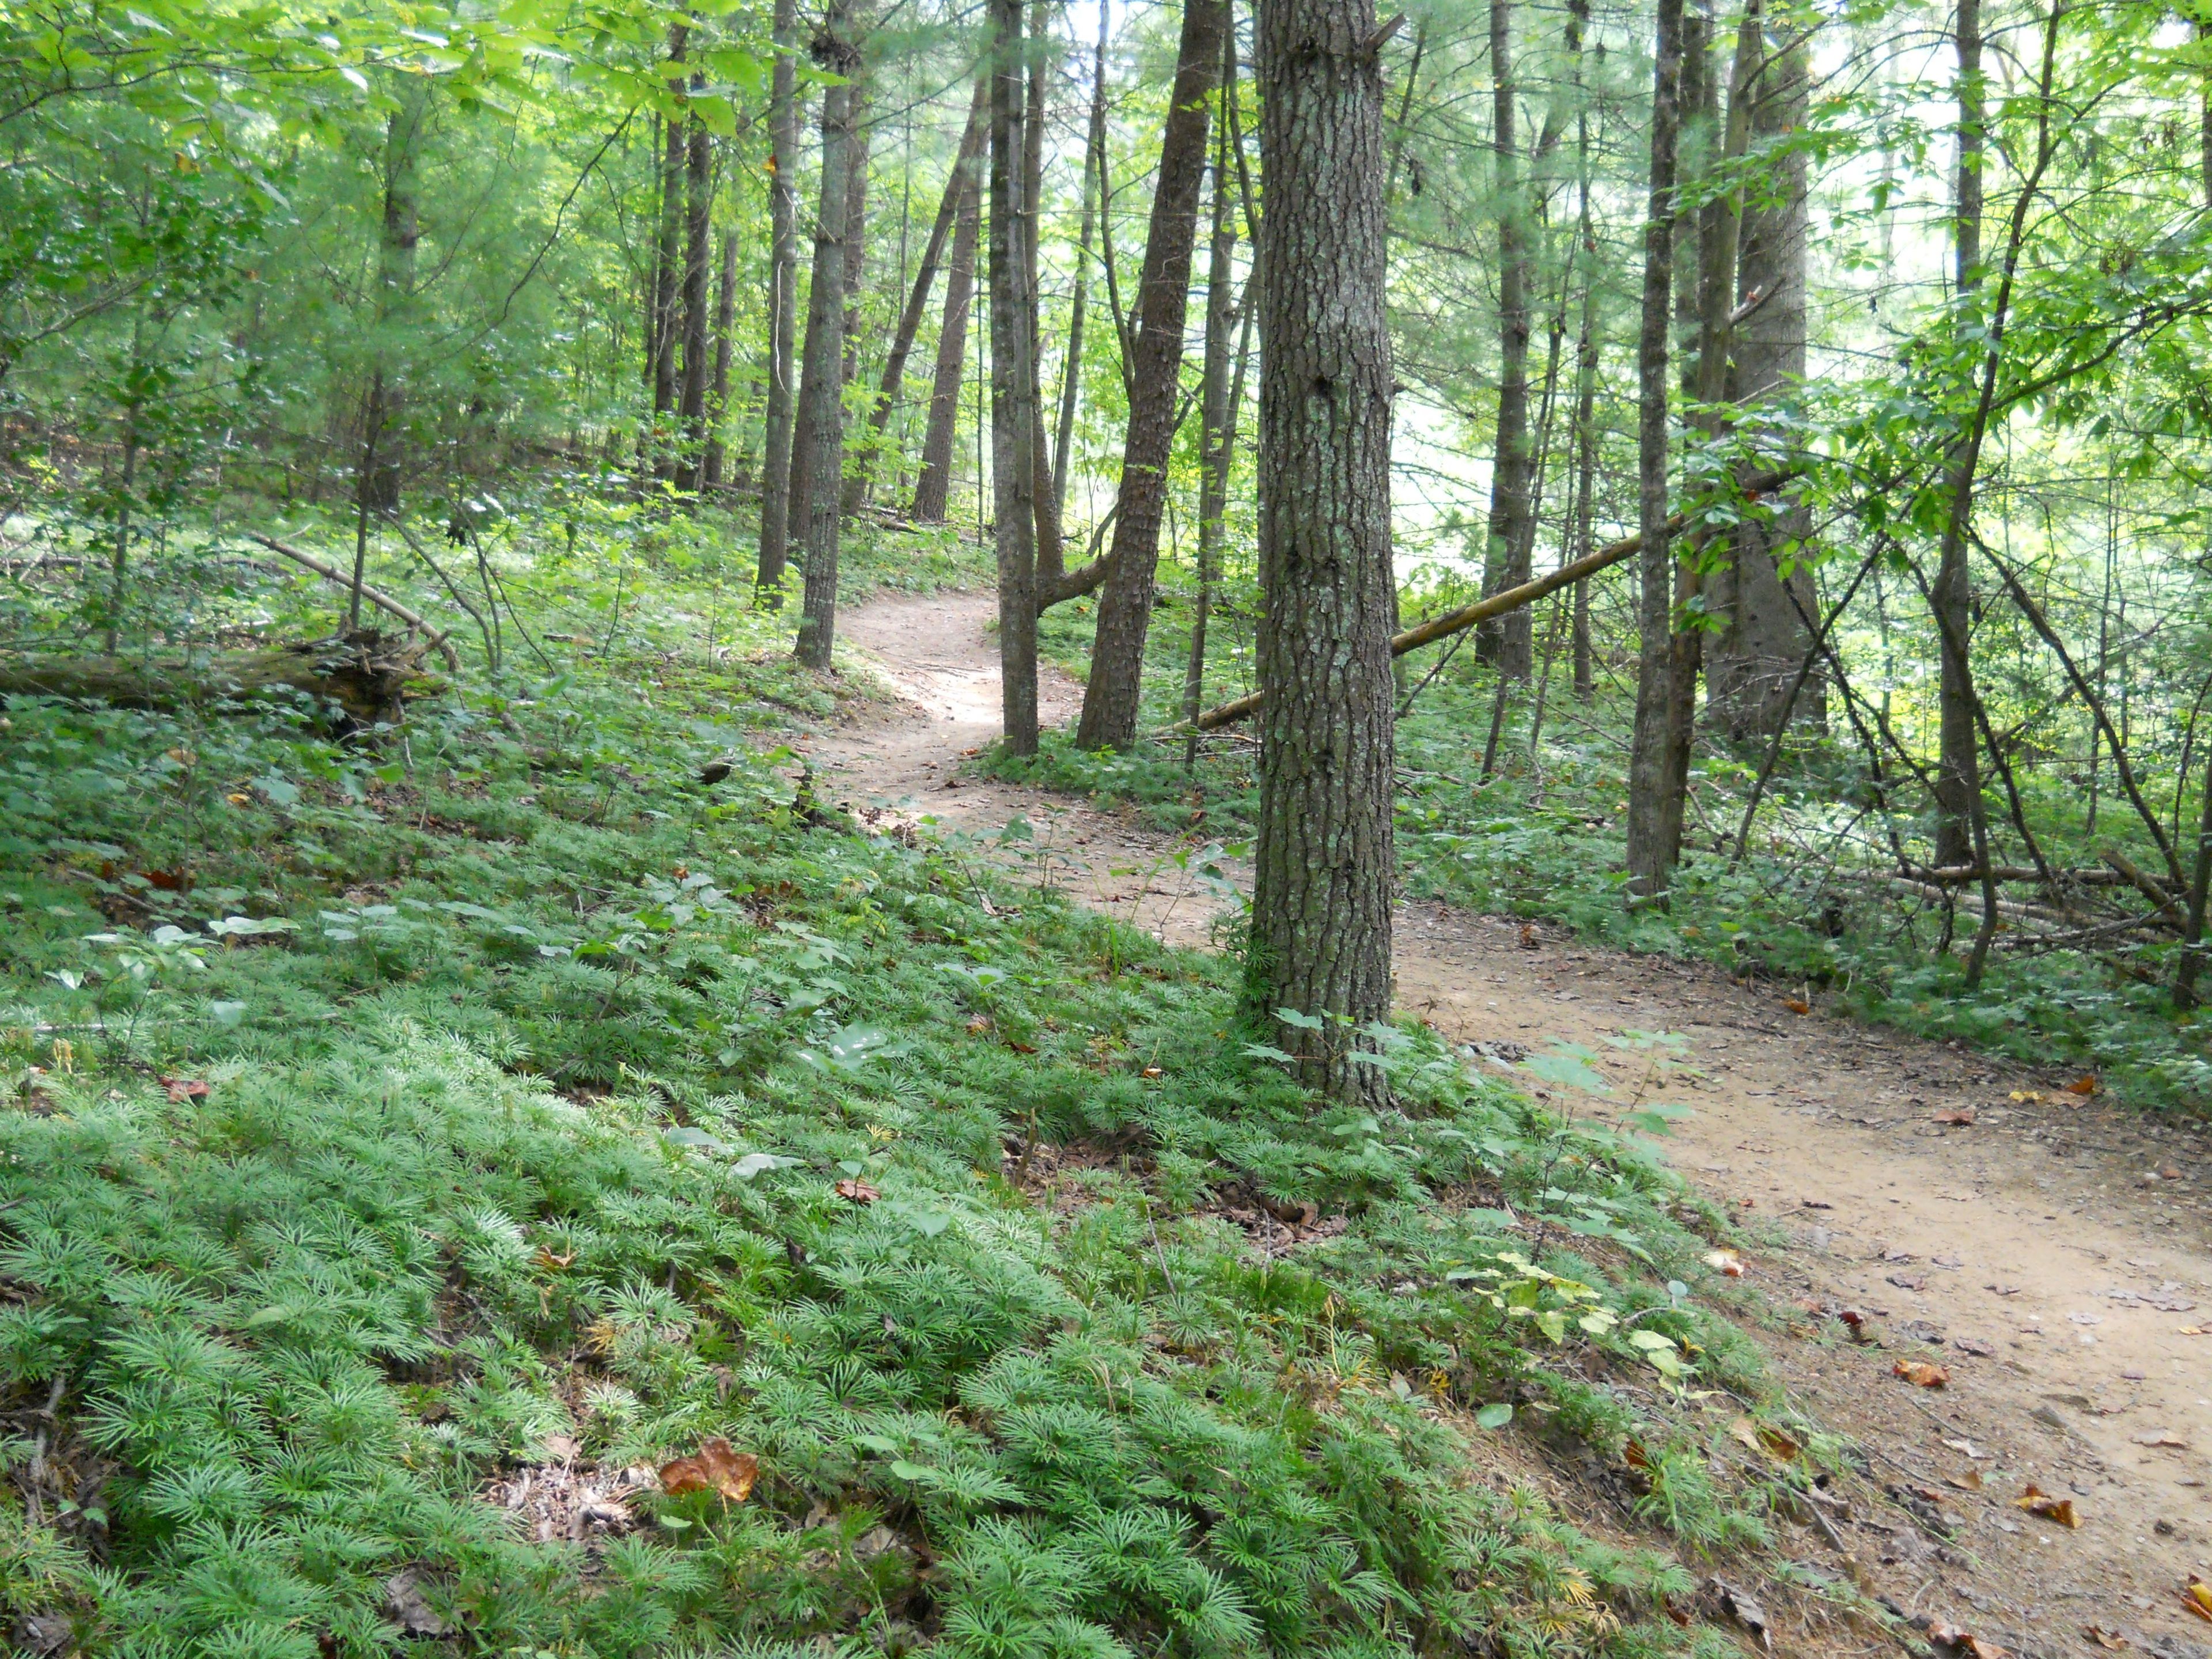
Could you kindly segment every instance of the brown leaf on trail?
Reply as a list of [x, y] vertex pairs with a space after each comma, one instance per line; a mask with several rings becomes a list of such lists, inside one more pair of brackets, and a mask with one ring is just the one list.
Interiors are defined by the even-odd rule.
[[847, 1179], [836, 1182], [834, 1189], [837, 1196], [861, 1205], [872, 1204], [880, 1197], [880, 1191], [862, 1180]]
[[1762, 1606], [1743, 1590], [1716, 1577], [1708, 1580], [1706, 1588], [1724, 1612], [1764, 1647], [1771, 1650], [1773, 1646], [1767, 1615]]
[[2061, 1498], [2044, 1492], [2037, 1486], [2029, 1485], [2020, 1498], [2014, 1500], [2014, 1506], [2033, 1515], [2054, 1521], [2071, 1529], [2079, 1528], [2081, 1522], [2071, 1498]]
[[2008, 1097], [2013, 1103], [2040, 1103], [2045, 1097], [2040, 1091], [2032, 1090], [2011, 1091]]
[[1164, 1075], [1163, 1068], [1157, 1066], [1149, 1066], [1143, 1068], [1139, 1073], [1140, 1077], [1149, 1079], [1158, 1079]]
[[1771, 1427], [1757, 1424], [1748, 1415], [1734, 1419], [1729, 1428], [1730, 1436], [1747, 1448], [1779, 1462], [1786, 1463], [1795, 1461], [1802, 1450], [1801, 1445], [1788, 1434]]
[[2008, 1297], [2021, 1294], [2021, 1286], [2012, 1285], [1993, 1283], [1985, 1285], [1985, 1289], [2000, 1297]]
[[2212, 1327], [2186, 1326], [2178, 1328], [2177, 1334], [2194, 1336], [2198, 1335], [2212, 1334]]
[[1970, 1105], [1936, 1112], [1932, 1120], [1936, 1124], [1962, 1127], [1972, 1126], [1977, 1121], [1977, 1109]]
[[171, 1076], [161, 1076], [159, 1080], [165, 1089], [168, 1099], [173, 1104], [205, 1097], [210, 1093], [210, 1086], [206, 1081]]
[[1640, 1472], [1649, 1471], [1650, 1465], [1648, 1452], [1639, 1440], [1632, 1438], [1626, 1442], [1624, 1448], [1624, 1461], [1629, 1468]]
[[1801, 999], [1784, 999], [1784, 1005], [1789, 1011], [1800, 1015], [1810, 1014], [1811, 1008], [1808, 1003]]
[[2183, 1592], [2184, 1607], [2198, 1617], [2212, 1622], [2212, 1587], [2193, 1574], [2189, 1578]]
[[1539, 947], [1540, 940], [1537, 928], [1532, 924], [1523, 922], [1519, 930], [1519, 947], [1525, 950], [1534, 950]]
[[1800, 1207], [1820, 1210], [1832, 1210], [1834, 1206], [1828, 1201], [1803, 1198], [1799, 1200]]
[[1957, 1475], [1948, 1475], [1945, 1477], [1946, 1483], [1961, 1491], [1976, 1492], [1982, 1490], [1983, 1483], [1978, 1471], [1970, 1468]]
[[562, 1271], [572, 1266], [576, 1259], [576, 1254], [574, 1250], [558, 1255], [547, 1246], [540, 1246], [536, 1255], [535, 1263], [542, 1271]]
[[2098, 1092], [2100, 1086], [2098, 1079], [2093, 1074], [2086, 1074], [2064, 1085], [2066, 1092], [2082, 1097], [2092, 1096]]
[[2172, 1432], [2161, 1431], [2131, 1437], [2132, 1443], [2147, 1447], [2160, 1448], [2187, 1449], [2189, 1442]]
[[2120, 1632], [2096, 1624], [2090, 1624], [2083, 1627], [2081, 1634], [2095, 1646], [2106, 1650], [2122, 1650], [2131, 1645], [2128, 1638]]
[[1957, 1626], [1947, 1624], [1936, 1624], [1928, 1630], [1929, 1639], [1934, 1646], [1976, 1659], [2007, 1659], [2007, 1650]]
[[1966, 1336], [1954, 1338], [1954, 1346], [1961, 1352], [1977, 1357], [1993, 1357], [1996, 1351], [1993, 1344], [1980, 1339]]
[[1919, 1388], [1933, 1389], [1946, 1388], [1950, 1381], [1949, 1371], [1944, 1367], [1923, 1361], [1900, 1360], [1893, 1364], [1893, 1374]]
[[757, 1461], [752, 1455], [735, 1452], [727, 1439], [718, 1437], [705, 1440], [693, 1456], [678, 1458], [661, 1467], [659, 1473], [662, 1489], [672, 1496], [699, 1491], [716, 1491], [726, 1502], [743, 1503], [749, 1496], [759, 1475]]
[[1706, 1264], [1729, 1278], [1741, 1278], [1745, 1273], [1745, 1267], [1737, 1253], [1731, 1249], [1721, 1249], [1706, 1253], [1703, 1258]]
[[1024, 1054], [1036, 1054], [1038, 1051], [1035, 1046], [1010, 1038], [1006, 1040], [1004, 1046], [1012, 1052]]
[[1893, 1285], [1917, 1292], [1924, 1289], [1926, 1282], [1925, 1274], [1893, 1274], [1887, 1276], [1887, 1282]]

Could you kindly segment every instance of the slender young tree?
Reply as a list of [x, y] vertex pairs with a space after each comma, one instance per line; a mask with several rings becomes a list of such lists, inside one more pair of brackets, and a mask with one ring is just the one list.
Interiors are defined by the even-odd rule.
[[1223, 62], [1223, 36], [1229, 25], [1229, 0], [1185, 0], [1176, 72], [1161, 149], [1139, 292], [1118, 512], [1105, 569], [1089, 678], [1076, 741], [1085, 749], [1125, 749], [1133, 741], [1140, 702], [1141, 671], [1152, 605], [1169, 461], [1175, 433], [1190, 275], [1212, 98]]
[[[710, 276], [713, 199], [713, 153], [711, 136], [696, 112], [686, 122], [686, 234], [683, 288], [683, 358], [678, 410], [680, 438], [678, 477], [681, 487], [696, 491], [704, 477], [708, 392], [711, 386], [710, 350]], [[695, 76], [693, 89], [702, 84]]]
[[730, 374], [733, 353], [732, 331], [738, 263], [736, 233], [726, 227], [720, 233], [720, 268], [715, 305], [714, 358], [711, 396], [703, 465], [703, 482], [708, 488], [720, 487], [725, 481]]
[[1026, 204], [1024, 198], [1025, 101], [1023, 76], [1023, 0], [992, 0], [989, 289], [990, 301], [992, 466], [1004, 724], [1006, 748], [1016, 756], [1035, 754], [1038, 740], [1034, 439], [1037, 427], [1024, 262]]
[[[1531, 495], [1528, 366], [1531, 325], [1528, 296], [1531, 257], [1528, 217], [1522, 188], [1512, 55], [1510, 0], [1490, 0], [1489, 18], [1493, 123], [1492, 142], [1498, 261], [1499, 386], [1484, 591], [1492, 592], [1526, 582]], [[1526, 681], [1533, 665], [1529, 612], [1524, 608], [1510, 613], [1478, 637], [1478, 654], [1493, 658], [1502, 678]]]
[[[1576, 104], [1577, 215], [1575, 255], [1581, 264], [1582, 301], [1577, 337], [1571, 556], [1580, 559], [1592, 550], [1597, 450], [1595, 403], [1601, 346], [1598, 330], [1599, 258], [1593, 211], [1589, 106], [1583, 59], [1590, 0], [1569, 0], [1566, 36]], [[1570, 629], [1573, 693], [1579, 702], [1589, 702], [1595, 692], [1588, 579], [1574, 584]]]
[[794, 349], [797, 260], [796, 208], [793, 183], [797, 149], [796, 0], [775, 0], [774, 33], [776, 53], [771, 77], [769, 187], [770, 237], [768, 339], [760, 530], [757, 582], [759, 599], [773, 606], [781, 605], [789, 537], [789, 472], [793, 438], [795, 376]]
[[811, 472], [803, 493], [793, 484], [793, 503], [802, 503], [805, 556], [803, 608], [795, 653], [801, 663], [817, 671], [829, 669], [834, 646], [843, 448], [842, 359], [844, 307], [844, 238], [848, 229], [848, 149], [853, 136], [854, 83], [860, 64], [851, 0], [830, 0], [811, 51], [819, 66], [840, 78], [824, 89], [821, 119], [821, 177], [798, 417], [807, 435], [803, 447]]
[[[981, 231], [981, 184], [979, 154], [970, 157], [961, 176], [952, 246], [947, 266], [945, 299], [937, 346], [931, 398], [920, 467], [910, 515], [920, 522], [942, 523], [949, 504], [969, 325], [976, 283], [976, 258]], [[988, 76], [983, 79], [988, 96]]]
[[[962, 139], [893, 337], [870, 419], [872, 436], [879, 441], [886, 430], [902, 389], [906, 366], [958, 214], [963, 194], [988, 131], [989, 77], [979, 73]], [[879, 441], [861, 455], [859, 469], [848, 483], [848, 513], [855, 512], [866, 495], [880, 447]]]
[[[678, 406], [687, 161], [687, 122], [672, 110], [664, 121], [659, 184], [660, 195], [649, 362], [653, 421], [645, 447], [649, 466], [655, 477], [671, 477], [673, 458], [668, 441], [670, 422]], [[680, 104], [684, 98], [689, 26], [677, 21], [669, 30], [669, 62], [678, 71], [668, 77], [670, 95]]]
[[1381, 45], [1372, 0], [1267, 0], [1258, 9], [1256, 66], [1267, 201], [1259, 234], [1261, 331], [1258, 493], [1262, 610], [1256, 642], [1262, 729], [1249, 984], [1255, 1011], [1302, 1059], [1302, 1070], [1340, 1098], [1375, 1104], [1389, 1097], [1382, 1072], [1362, 1056], [1358, 1026], [1385, 1017], [1389, 1008], [1395, 740], [1389, 645], [1395, 607], [1390, 522], [1391, 348], [1387, 313]]
[[1098, 10], [1098, 33], [1094, 54], [1092, 90], [1083, 170], [1080, 228], [1060, 395], [1057, 431], [1053, 453], [1053, 493], [1055, 517], [1064, 523], [1075, 419], [1080, 395], [1082, 355], [1099, 167], [1105, 132], [1105, 62], [1111, 15], [1111, 6], [1101, 5]]
[[1048, 112], [1048, 87], [1056, 66], [1057, 46], [1049, 25], [1054, 0], [1030, 0], [1023, 163], [1023, 278], [1025, 289], [1024, 308], [1030, 333], [1028, 357], [1034, 429], [1030, 444], [1036, 578], [1041, 596], [1060, 582], [1065, 574], [1060, 507], [1054, 484], [1042, 381], [1041, 258], [1043, 145]]
[[1674, 669], [1672, 643], [1672, 540], [1668, 523], [1668, 378], [1676, 208], [1676, 156], [1683, 65], [1683, 0], [1657, 0], [1644, 277], [1638, 361], [1638, 395], [1639, 657], [1629, 780], [1627, 862], [1632, 901], [1663, 899], [1671, 880], [1673, 863], [1663, 840], [1666, 750]]

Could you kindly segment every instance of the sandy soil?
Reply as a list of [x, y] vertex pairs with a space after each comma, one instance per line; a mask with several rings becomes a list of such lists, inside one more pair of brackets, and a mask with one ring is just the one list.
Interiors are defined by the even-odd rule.
[[[1847, 1571], [1903, 1607], [2027, 1654], [2101, 1651], [2091, 1627], [2175, 1659], [2212, 1645], [2212, 1626], [2190, 1617], [2180, 1594], [2191, 1574], [2212, 1575], [2212, 1220], [2203, 1129], [2157, 1123], [2067, 1089], [2074, 1075], [2037, 1072], [1788, 1006], [1795, 992], [1735, 982], [1715, 969], [1587, 948], [1559, 932], [1421, 902], [1401, 907], [1395, 950], [1400, 1003], [1498, 1066], [1562, 1042], [1588, 1045], [1616, 1086], [1611, 1096], [1559, 1099], [1563, 1109], [1601, 1113], [1638, 1096], [1689, 1105], [1669, 1147], [1685, 1176], [1741, 1213], [1756, 1239], [1745, 1281], [1770, 1299], [1747, 1320], [1802, 1407], [1865, 1447], [1893, 1503], [1821, 1531], [1786, 1532], [1820, 1571]], [[1022, 817], [1039, 832], [1024, 855], [1033, 874], [1176, 944], [1206, 944], [1219, 900], [1175, 861], [1180, 844], [1082, 802], [957, 775], [962, 761], [998, 732], [999, 688], [988, 593], [878, 599], [845, 618], [845, 633], [898, 698], [804, 743], [831, 799], [934, 819], [945, 833], [986, 836]], [[1654, 1030], [1684, 1037], [1686, 1066], [1655, 1077], [1649, 1053], [1607, 1042]], [[2078, 1529], [2028, 1515], [2013, 1503], [2030, 1483], [2074, 1504]], [[1080, 689], [1049, 675], [1042, 696], [1048, 725], [1073, 716]], [[1921, 1389], [1892, 1375], [1895, 1363], [1917, 1358], [1946, 1367], [1948, 1386]], [[1960, 1531], [1954, 1544], [1934, 1543], [1907, 1511], [1933, 1504]], [[1850, 1341], [1843, 1309], [1861, 1316], [1872, 1342]]]

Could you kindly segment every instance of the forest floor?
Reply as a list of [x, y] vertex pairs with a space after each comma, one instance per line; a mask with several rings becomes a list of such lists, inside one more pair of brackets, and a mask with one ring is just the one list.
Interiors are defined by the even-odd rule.
[[[1741, 981], [1705, 965], [1591, 948], [1559, 931], [1422, 902], [1401, 908], [1395, 944], [1399, 1003], [1498, 1066], [1559, 1045], [1585, 1045], [1616, 1085], [1608, 1099], [1550, 1090], [1562, 1111], [1613, 1110], [1632, 1095], [1688, 1104], [1668, 1148], [1681, 1175], [1742, 1218], [1747, 1285], [1765, 1294], [1745, 1322], [1797, 1405], [1866, 1452], [1881, 1500], [1778, 1528], [1778, 1542], [1816, 1573], [1846, 1572], [1905, 1611], [2023, 1653], [2078, 1653], [2125, 1645], [2172, 1656], [2198, 1653], [2212, 1631], [2189, 1616], [2182, 1589], [2192, 1573], [2212, 1577], [2212, 1200], [2205, 1181], [2212, 1135], [2069, 1090], [2081, 1080], [1800, 1009], [1796, 991]], [[850, 704], [842, 724], [799, 738], [824, 795], [869, 813], [920, 818], [1174, 944], [1207, 945], [1227, 896], [1191, 868], [1193, 847], [1079, 800], [963, 775], [963, 764], [1000, 730], [1000, 690], [989, 593], [881, 598], [848, 614], [842, 629], [893, 695]], [[1597, 1492], [1562, 1489], [1552, 1493], [1571, 1516], [1602, 1533], [1622, 1524]], [[1654, 1068], [1651, 1048], [1608, 1047], [1607, 1039], [1659, 1030], [1686, 1039], [1682, 1064]], [[1081, 689], [1048, 669], [1042, 691], [1048, 725], [1073, 714]], [[2072, 1504], [2075, 1528], [2027, 1512], [2015, 1503], [2030, 1485]], [[1941, 1364], [1948, 1386], [1923, 1389], [1893, 1374], [1911, 1360]], [[995, 839], [1016, 818], [1029, 822], [1032, 838]]]

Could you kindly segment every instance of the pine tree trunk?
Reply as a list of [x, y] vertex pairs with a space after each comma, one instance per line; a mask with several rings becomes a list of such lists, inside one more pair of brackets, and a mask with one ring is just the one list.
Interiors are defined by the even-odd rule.
[[[1802, 620], [1815, 606], [1809, 565], [1784, 579], [1777, 560], [1785, 547], [1802, 542], [1811, 530], [1808, 509], [1794, 504], [1736, 527], [1727, 565], [1715, 576], [1712, 610], [1723, 622], [1709, 647], [1707, 715], [1735, 742], [1771, 737], [1780, 725], [1788, 689], [1812, 643]], [[1802, 380], [1807, 367], [1807, 174], [1803, 154], [1783, 149], [1744, 210], [1735, 302], [1749, 313], [1733, 332], [1733, 361], [1725, 396], [1747, 408]], [[1763, 148], [1804, 125], [1808, 80], [1804, 53], [1795, 46], [1764, 64], [1751, 106], [1751, 135]], [[1825, 724], [1825, 679], [1816, 672], [1801, 687], [1791, 718], [1817, 728]]]
[[[686, 166], [685, 122], [672, 117], [664, 122], [660, 174], [660, 212], [657, 245], [652, 367], [653, 427], [646, 450], [655, 477], [673, 477], [669, 422], [677, 407], [681, 293], [684, 272], [684, 194]], [[670, 28], [670, 62], [679, 66], [684, 62], [689, 28], [678, 22]], [[679, 75], [670, 77], [671, 94], [681, 96], [684, 78]]]
[[[1511, 0], [1490, 0], [1489, 18], [1493, 114], [1493, 187], [1497, 200], [1499, 289], [1500, 377], [1484, 590], [1486, 594], [1519, 585], [1529, 580], [1530, 454], [1528, 428], [1528, 356], [1530, 339], [1528, 225], [1521, 189], [1510, 34]], [[1478, 655], [1494, 661], [1502, 678], [1526, 681], [1532, 670], [1532, 640], [1529, 614], [1525, 607], [1510, 613], [1478, 635]]]
[[[1237, 236], [1230, 210], [1228, 121], [1219, 123], [1212, 173], [1212, 228], [1200, 392], [1200, 496], [1198, 530], [1197, 583], [1183, 691], [1183, 718], [1193, 725], [1186, 746], [1186, 765], [1194, 763], [1197, 732], [1194, 725], [1203, 706], [1203, 684], [1211, 607], [1217, 581], [1233, 441], [1233, 414], [1230, 400], [1230, 334], [1236, 311], [1231, 298]], [[1233, 31], [1224, 33], [1222, 95], [1225, 100], [1237, 95], [1236, 50]]]
[[945, 517], [949, 502], [969, 323], [975, 288], [976, 254], [980, 239], [981, 183], [973, 160], [963, 180], [947, 274], [946, 295], [936, 353], [932, 394], [920, 470], [909, 515], [918, 521], [939, 524]]
[[400, 507], [402, 472], [398, 431], [407, 404], [404, 366], [393, 360], [386, 342], [413, 300], [420, 233], [417, 174], [422, 125], [428, 112], [430, 90], [414, 77], [404, 77], [409, 83], [388, 120], [384, 157], [385, 185], [379, 251], [378, 343], [372, 366], [372, 385], [362, 473], [356, 485], [357, 506], [374, 514], [396, 514]]
[[1036, 580], [1040, 593], [1060, 580], [1065, 571], [1059, 501], [1055, 490], [1042, 388], [1042, 297], [1040, 276], [1043, 140], [1048, 113], [1048, 89], [1054, 64], [1048, 0], [1029, 0], [1030, 27], [1023, 159], [1023, 265], [1030, 337], [1028, 360], [1030, 377], [1033, 429], [1030, 446]]
[[844, 289], [842, 381], [848, 386], [859, 373], [860, 349], [864, 337], [860, 314], [866, 290], [868, 170], [872, 128], [867, 108], [870, 89], [866, 79], [859, 79], [851, 88], [849, 118], [852, 134], [848, 149], [847, 226], [844, 239]]
[[710, 487], [720, 486], [725, 478], [730, 376], [732, 359], [735, 289], [738, 272], [738, 252], [735, 231], [725, 228], [720, 238], [720, 271], [715, 307], [714, 360], [711, 400], [703, 465], [705, 483]]
[[825, 671], [830, 665], [835, 633], [843, 443], [842, 386], [844, 264], [843, 235], [847, 228], [854, 77], [859, 60], [848, 0], [830, 0], [812, 52], [823, 68], [846, 79], [824, 89], [821, 120], [822, 165], [805, 352], [797, 417], [806, 435], [803, 448], [811, 473], [803, 492], [793, 479], [794, 513], [805, 527], [804, 607], [794, 654], [807, 667]]
[[1256, 61], [1268, 198], [1259, 242], [1262, 343], [1258, 488], [1263, 606], [1256, 648], [1263, 707], [1249, 988], [1259, 1017], [1283, 1010], [1322, 1024], [1320, 1030], [1270, 1022], [1278, 1042], [1302, 1055], [1304, 1073], [1337, 1097], [1378, 1106], [1389, 1092], [1379, 1068], [1354, 1057], [1364, 1043], [1352, 1029], [1389, 1012], [1394, 777], [1394, 707], [1389, 644], [1395, 604], [1390, 529], [1391, 349], [1386, 309], [1382, 79], [1372, 0], [1269, 0], [1259, 9]]
[[1111, 15], [1110, 7], [1100, 6], [1091, 103], [1086, 137], [1079, 238], [1060, 392], [1057, 434], [1053, 453], [1053, 494], [1055, 516], [1064, 526], [1075, 418], [1080, 393], [1084, 335], [1100, 155], [1103, 148], [1105, 120], [1105, 58]]
[[1090, 673], [1077, 741], [1084, 749], [1125, 749], [1134, 740], [1177, 403], [1198, 202], [1206, 167], [1210, 107], [1222, 60], [1222, 40], [1229, 21], [1229, 0], [1185, 0], [1177, 67], [1163, 140], [1138, 302], [1139, 313], [1131, 366], [1130, 410], [1109, 573], [1103, 586]]
[[[1935, 775], [1937, 819], [1934, 857], [1939, 867], [1967, 864], [1974, 858], [1972, 820], [1980, 784], [1971, 663], [1972, 608], [1967, 544], [1962, 535], [1946, 535], [1930, 595], [1939, 636], [1939, 756]], [[1959, 0], [1956, 18], [1958, 126], [1954, 229], [1955, 280], [1962, 307], [1979, 286], [1984, 191], [1981, 170], [1986, 137], [1979, 0]], [[1972, 488], [1954, 458], [1948, 493]]]
[[[1583, 265], [1583, 289], [1577, 349], [1577, 377], [1572, 497], [1572, 557], [1579, 558], [1592, 550], [1596, 453], [1595, 399], [1601, 348], [1597, 325], [1599, 268], [1591, 198], [1593, 183], [1589, 111], [1586, 102], [1577, 112], [1577, 258]], [[1595, 693], [1588, 580], [1574, 584], [1570, 625], [1573, 696], [1586, 704]], [[1583, 52], [1590, 0], [1569, 0], [1567, 41], [1579, 103], [1584, 89]]]
[[894, 336], [871, 417], [871, 432], [878, 441], [860, 460], [861, 469], [848, 484], [848, 513], [854, 512], [865, 498], [870, 478], [880, 453], [880, 441], [896, 407], [908, 359], [960, 207], [963, 192], [970, 178], [988, 130], [989, 78], [979, 74], [960, 145]]
[[688, 123], [686, 170], [686, 234], [683, 300], [683, 360], [678, 412], [681, 434], [679, 487], [696, 491], [703, 477], [710, 372], [709, 343], [710, 269], [712, 249], [713, 167], [712, 139], [704, 125], [694, 115]]
[[988, 277], [991, 330], [991, 438], [1004, 726], [1006, 749], [1017, 757], [1035, 754], [1037, 746], [1036, 610], [1033, 443], [1037, 424], [1024, 261], [1029, 207], [1024, 198], [1025, 113], [1022, 69], [1023, 0], [991, 0], [993, 33]]
[[1676, 209], [1676, 155], [1684, 56], [1682, 0], [1658, 0], [1655, 42], [1655, 76], [1650, 142], [1650, 180], [1638, 354], [1639, 660], [1629, 783], [1627, 865], [1632, 902], [1662, 899], [1671, 879], [1674, 860], [1662, 842], [1668, 709], [1673, 683], [1672, 615], [1673, 557], [1668, 521], [1668, 376]]
[[779, 606], [787, 555], [789, 530], [789, 469], [793, 446], [797, 251], [795, 202], [793, 184], [798, 148], [795, 64], [796, 0], [775, 0], [773, 35], [779, 50], [772, 70], [770, 106], [770, 234], [767, 389], [764, 403], [761, 524], [757, 576], [757, 592], [763, 602]]

